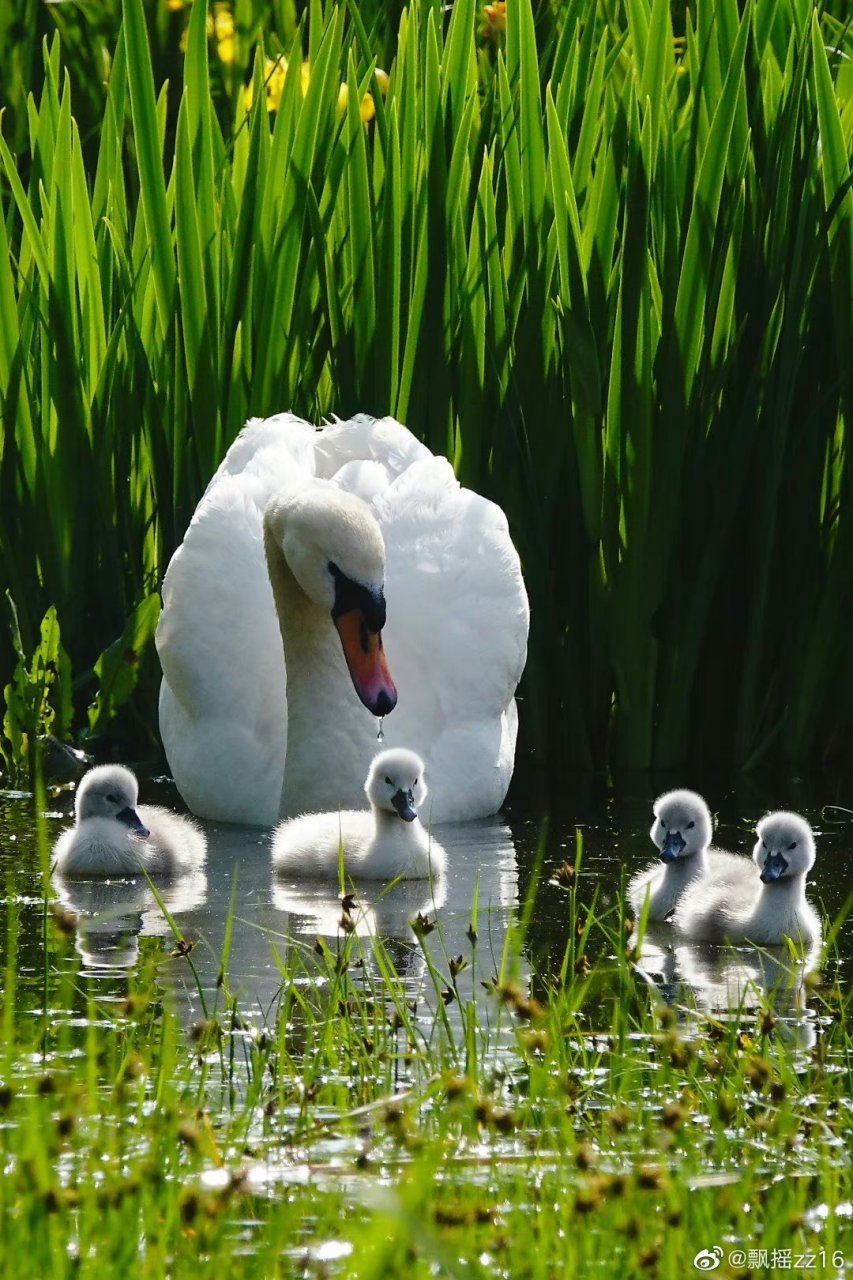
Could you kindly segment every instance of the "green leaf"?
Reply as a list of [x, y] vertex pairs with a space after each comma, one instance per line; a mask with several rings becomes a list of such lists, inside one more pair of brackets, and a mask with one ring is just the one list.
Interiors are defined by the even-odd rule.
[[155, 293], [162, 333], [168, 332], [174, 320], [175, 262], [170, 233], [171, 220], [169, 216], [159, 139], [158, 113], [144, 11], [141, 0], [122, 0], [128, 83], [140, 185], [141, 200], [150, 251]]
[[137, 685], [141, 662], [153, 640], [161, 608], [159, 595], [153, 594], [143, 599], [130, 616], [121, 637], [108, 647], [95, 662], [94, 670], [99, 682], [97, 694], [88, 711], [89, 734], [93, 736], [104, 732], [117, 711], [127, 702]]

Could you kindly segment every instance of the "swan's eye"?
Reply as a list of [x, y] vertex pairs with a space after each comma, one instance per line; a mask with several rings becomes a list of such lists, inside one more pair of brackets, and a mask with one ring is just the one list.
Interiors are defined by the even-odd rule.
[[390, 787], [394, 785], [392, 779], [386, 775], [385, 779], [386, 785], [387, 783]]
[[789, 851], [794, 850], [797, 846], [797, 842], [795, 841], [788, 846]]
[[685, 829], [690, 830], [694, 828], [695, 826], [695, 821], [690, 821], [687, 825]]
[[110, 803], [119, 804], [119, 799], [115, 794], [111, 794], [106, 796], [106, 800]]
[[417, 777], [414, 781], [413, 786], [417, 786], [418, 785], [418, 781]]

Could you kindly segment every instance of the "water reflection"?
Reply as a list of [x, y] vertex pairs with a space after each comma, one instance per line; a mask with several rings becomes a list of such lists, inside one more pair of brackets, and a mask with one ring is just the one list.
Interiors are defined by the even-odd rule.
[[[439, 922], [423, 944], [442, 977], [447, 977], [450, 957], [462, 956], [468, 963], [457, 979], [460, 996], [488, 1012], [489, 1000], [480, 984], [501, 971], [509, 921], [531, 885], [542, 828], [541, 814], [531, 812], [528, 793], [524, 803], [504, 817], [435, 830], [450, 855], [447, 875], [441, 885], [403, 884], [386, 893], [381, 885], [363, 886], [352, 917], [367, 954], [370, 935], [384, 940], [398, 969], [416, 989], [423, 981], [423, 949], [409, 923], [419, 912]], [[206, 876], [163, 886], [169, 911], [186, 937], [195, 944], [192, 956], [206, 994], [215, 990], [233, 890], [234, 913], [228, 981], [241, 1007], [271, 1007], [282, 981], [278, 956], [294, 945], [309, 955], [318, 936], [337, 947], [341, 914], [337, 891], [314, 881], [277, 881], [272, 877], [267, 833], [254, 828], [208, 826], [209, 858]], [[649, 787], [645, 781], [611, 795], [563, 796], [551, 818], [541, 883], [525, 941], [526, 961], [544, 977], [558, 973], [567, 939], [566, 895], [548, 888], [549, 873], [565, 859], [575, 860], [575, 830], [583, 831], [583, 865], [577, 884], [579, 903], [590, 903], [595, 891], [598, 914], [614, 906], [624, 879], [649, 860], [648, 821]], [[663, 925], [660, 936], [649, 933], [642, 963], [667, 1000], [689, 999], [707, 1009], [719, 1010], [759, 999], [756, 992], [780, 990], [777, 999], [796, 1011], [805, 999], [803, 980], [811, 961], [792, 982], [776, 982], [777, 959], [748, 949], [725, 953], [674, 941], [671, 929]], [[164, 952], [171, 951], [170, 931], [144, 881], [55, 883], [57, 895], [77, 921], [77, 947], [89, 976], [129, 974], [137, 959], [141, 937], [162, 937]], [[36, 1001], [43, 961], [40, 915], [43, 889], [30, 798], [0, 796], [0, 876], [19, 915], [18, 950], [19, 993], [24, 1000], [33, 976], [32, 1000]], [[841, 908], [849, 889], [849, 824], [822, 822], [820, 810], [799, 805], [819, 831], [821, 852], [808, 893], [830, 918]], [[778, 795], [743, 798], [730, 792], [720, 808], [720, 839], [729, 848], [743, 847], [758, 806], [781, 800]], [[199, 999], [186, 961], [179, 958], [159, 965], [161, 980], [193, 1017], [199, 1016]], [[73, 797], [66, 792], [54, 798], [55, 811], [47, 815], [49, 841], [65, 826]], [[152, 800], [174, 807], [175, 790], [165, 779], [142, 784]], [[477, 943], [473, 948], [468, 933], [476, 913]], [[840, 967], [849, 965], [849, 946], [841, 952]], [[71, 966], [77, 959], [69, 948], [67, 963]]]
[[[228, 963], [228, 983], [243, 1009], [271, 1009], [282, 983], [280, 962], [294, 946], [307, 958], [319, 937], [334, 948], [342, 934], [342, 909], [338, 887], [316, 880], [279, 879], [272, 874], [267, 839], [254, 828], [207, 826], [208, 860], [205, 872], [158, 885], [166, 907], [187, 940], [194, 942], [193, 959], [204, 995], [214, 994], [231, 917]], [[442, 829], [436, 833], [448, 852], [448, 872], [439, 881], [403, 881], [389, 888], [373, 883], [358, 886], [347, 923], [360, 939], [379, 938], [414, 998], [426, 995], [427, 964], [411, 923], [420, 915], [436, 925], [424, 941], [435, 969], [446, 979], [449, 958], [460, 955], [470, 962], [475, 952], [469, 936], [475, 903], [478, 963], [470, 963], [456, 979], [461, 999], [486, 1000], [480, 981], [500, 970], [510, 916], [517, 900], [518, 871], [515, 847], [509, 827], [499, 817]], [[59, 903], [74, 915], [77, 948], [91, 976], [131, 969], [138, 958], [140, 935], [171, 936], [170, 929], [146, 880], [89, 881], [53, 879]], [[199, 993], [180, 961], [162, 968], [161, 979], [191, 1019], [201, 1014]]]
[[[109, 880], [89, 879], [68, 879], [55, 874], [53, 883], [59, 905], [71, 914], [75, 931], [75, 948], [83, 960], [84, 976], [95, 977], [133, 968], [139, 957], [139, 936], [171, 936], [171, 929], [148, 882], [141, 878]], [[172, 917], [179, 917], [204, 903], [207, 891], [207, 879], [204, 871], [195, 871], [174, 882], [158, 885], [158, 892]]]
[[814, 1017], [806, 1004], [807, 976], [817, 971], [822, 951], [821, 944], [814, 945], [798, 958], [785, 947], [760, 948], [723, 946], [682, 940], [668, 925], [649, 926], [637, 962], [637, 969], [667, 1004], [722, 1016], [733, 1011], [771, 1010], [777, 1022], [777, 1035], [798, 1049], [809, 1049], [815, 1042], [817, 1033]]

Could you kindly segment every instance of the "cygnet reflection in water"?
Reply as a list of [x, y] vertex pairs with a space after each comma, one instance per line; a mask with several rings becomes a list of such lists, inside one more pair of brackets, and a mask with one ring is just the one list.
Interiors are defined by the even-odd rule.
[[[131, 970], [139, 958], [139, 936], [171, 937], [171, 929], [148, 882], [142, 877], [118, 879], [89, 879], [67, 878], [55, 873], [53, 883], [59, 905], [74, 916], [75, 946], [86, 967], [98, 971]], [[157, 886], [168, 912], [178, 921], [187, 913], [200, 907], [206, 899], [207, 879], [204, 870], [196, 870], [175, 881]]]
[[767, 948], [720, 946], [681, 940], [666, 926], [650, 926], [643, 940], [636, 965], [638, 971], [668, 1005], [681, 1006], [687, 1018], [691, 1010], [725, 1017], [745, 1012], [755, 1014], [758, 1010], [769, 1009], [777, 1020], [775, 1035], [802, 1050], [814, 1043], [816, 1034], [814, 1018], [807, 1006], [807, 976], [817, 970], [821, 956], [821, 944], [815, 944], [797, 959], [784, 947]]
[[[337, 947], [342, 912], [337, 884], [273, 874], [268, 854], [268, 837], [254, 828], [208, 826], [207, 900], [181, 917], [181, 928], [198, 941], [192, 957], [204, 991], [215, 993], [233, 891], [234, 899], [227, 981], [242, 1011], [271, 1009], [284, 983], [279, 961], [288, 945], [298, 945], [309, 953], [318, 935]], [[438, 926], [425, 940], [446, 975], [448, 956], [473, 957], [468, 933], [476, 893], [479, 937], [475, 962], [459, 977], [461, 996], [464, 990], [481, 1005], [492, 999], [479, 984], [499, 971], [509, 917], [517, 902], [517, 862], [511, 833], [505, 822], [496, 817], [436, 829], [436, 836], [448, 853], [448, 870], [443, 880], [402, 881], [389, 887], [376, 882], [358, 886], [359, 910], [351, 913], [357, 929], [394, 942], [394, 961], [409, 966], [411, 952], [419, 948], [408, 922], [421, 912]], [[174, 997], [189, 1007], [187, 1017], [200, 1017], [198, 995], [182, 961], [168, 967], [168, 981], [175, 984]]]
[[[420, 979], [426, 966], [411, 923], [419, 916], [434, 919], [446, 901], [446, 883], [442, 878], [432, 885], [424, 881], [400, 881], [384, 889], [378, 886], [349, 896], [344, 900], [326, 885], [308, 881], [284, 882], [279, 879], [273, 884], [273, 904], [283, 916], [279, 938], [271, 937], [271, 942], [288, 951], [294, 946], [299, 946], [307, 964], [316, 938], [326, 938], [333, 950], [345, 934], [368, 940], [375, 939], [387, 950], [397, 975], [407, 980]], [[369, 941], [362, 954], [368, 964], [372, 948]]]

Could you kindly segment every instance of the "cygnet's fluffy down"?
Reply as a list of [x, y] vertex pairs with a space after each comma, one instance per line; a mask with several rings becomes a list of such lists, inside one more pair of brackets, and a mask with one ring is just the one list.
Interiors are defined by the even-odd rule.
[[675, 927], [688, 938], [701, 941], [781, 945], [787, 938], [800, 945], [811, 946], [821, 938], [820, 918], [805, 897], [805, 878], [815, 859], [814, 837], [809, 824], [798, 814], [777, 811], [764, 817], [757, 825], [757, 839], [751, 860], [739, 859], [738, 875], [721, 884], [713, 875], [691, 887], [683, 896], [674, 916]]
[[649, 896], [649, 921], [662, 921], [671, 914], [687, 887], [710, 875], [717, 881], [727, 881], [730, 876], [736, 876], [740, 867], [746, 860], [725, 851], [710, 848], [712, 833], [712, 820], [708, 806], [702, 796], [690, 790], [679, 789], [662, 794], [653, 805], [654, 820], [650, 833], [652, 841], [660, 851], [660, 859], [635, 875], [629, 883], [628, 896], [633, 910], [639, 916]]
[[273, 832], [272, 848], [273, 866], [278, 875], [337, 878], [341, 845], [347, 876], [390, 881], [398, 878], [421, 879], [443, 875], [447, 853], [422, 825], [417, 813], [427, 794], [423, 760], [412, 751], [396, 747], [378, 754], [372, 762], [364, 788], [372, 809], [368, 812], [309, 813], [283, 822]]
[[104, 765], [90, 770], [80, 782], [75, 799], [75, 825], [61, 833], [54, 847], [55, 868], [65, 877], [108, 876], [121, 877], [142, 875], [143, 870], [152, 876], [173, 876], [200, 867], [206, 859], [206, 838], [192, 820], [156, 806], [137, 806], [138, 786], [136, 775], [121, 765]]

